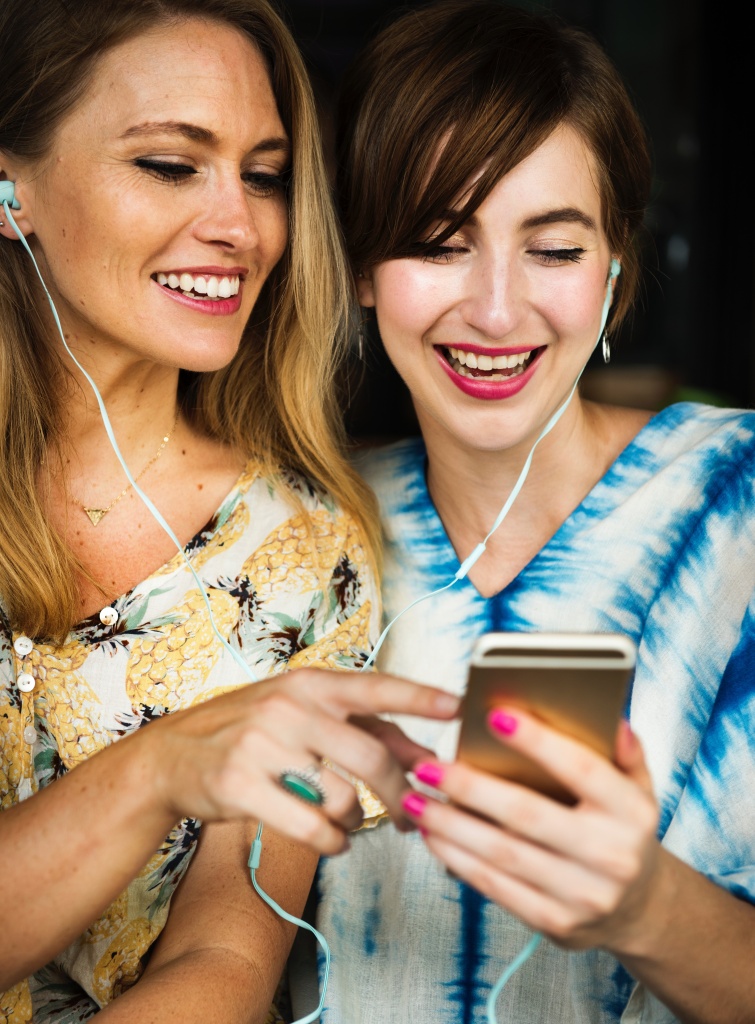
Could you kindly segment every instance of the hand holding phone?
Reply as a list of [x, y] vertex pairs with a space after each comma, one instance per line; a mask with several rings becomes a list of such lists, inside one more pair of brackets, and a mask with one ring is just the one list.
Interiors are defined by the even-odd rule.
[[521, 708], [552, 727], [610, 758], [628, 687], [636, 661], [636, 647], [630, 639], [620, 634], [510, 633], [487, 633], [476, 643], [470, 666], [467, 691], [461, 707], [462, 722], [456, 758], [487, 772], [527, 786], [563, 803], [574, 803], [575, 797], [542, 768], [523, 755], [509, 748], [492, 734], [487, 723], [488, 715], [498, 707]]

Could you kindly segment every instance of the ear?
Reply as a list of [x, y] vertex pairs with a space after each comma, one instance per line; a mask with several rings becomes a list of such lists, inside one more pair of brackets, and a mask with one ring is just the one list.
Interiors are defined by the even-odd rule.
[[357, 290], [360, 306], [367, 308], [371, 308], [375, 306], [374, 290], [371, 272], [365, 271], [357, 274]]
[[[8, 166], [3, 159], [4, 154], [0, 153], [0, 187], [5, 182], [14, 182], [13, 190], [0, 188], [0, 200], [6, 199], [14, 220], [18, 227], [25, 237], [32, 233], [33, 229], [29, 215], [30, 204], [29, 199], [29, 191], [25, 184], [16, 182]], [[18, 240], [18, 236], [5, 211], [4, 207], [0, 204], [0, 235], [11, 240]], [[9, 201], [12, 193], [14, 201]], [[24, 198], [28, 199], [25, 206]]]

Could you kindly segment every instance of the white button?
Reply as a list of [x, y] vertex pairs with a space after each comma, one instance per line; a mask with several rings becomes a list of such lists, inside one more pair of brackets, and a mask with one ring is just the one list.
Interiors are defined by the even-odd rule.
[[29, 673], [21, 673], [17, 679], [17, 683], [18, 689], [24, 692], [29, 692], [33, 690], [35, 686], [35, 678]]
[[24, 635], [22, 635], [17, 637], [14, 643], [14, 649], [20, 657], [24, 657], [33, 650], [33, 643], [31, 639]]
[[35, 744], [37, 737], [36, 729], [32, 726], [27, 726], [24, 730], [23, 735], [24, 741], [28, 744]]
[[106, 626], [111, 626], [117, 622], [119, 617], [118, 612], [112, 607], [104, 607], [99, 614], [100, 621]]

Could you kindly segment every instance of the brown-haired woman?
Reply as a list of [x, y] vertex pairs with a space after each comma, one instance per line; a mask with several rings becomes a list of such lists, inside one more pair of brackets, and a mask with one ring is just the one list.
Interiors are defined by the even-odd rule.
[[[322, 167], [312, 100], [300, 59], [284, 25], [264, 0], [40, 0], [5, 0], [0, 13], [0, 372], [0, 852], [0, 993], [0, 1019], [8, 1022], [81, 1021], [100, 1011], [108, 1020], [263, 1021], [293, 933], [253, 893], [246, 868], [254, 817], [279, 830], [266, 835], [258, 878], [290, 912], [300, 909], [314, 868], [315, 850], [337, 852], [362, 816], [354, 788], [335, 772], [312, 767], [327, 750], [338, 748], [340, 766], [359, 772], [398, 814], [404, 774], [384, 746], [345, 719], [392, 706], [443, 713], [449, 698], [397, 681], [338, 676], [309, 668], [357, 667], [364, 661], [376, 608], [369, 568], [376, 546], [374, 516], [364, 487], [340, 457], [331, 379], [342, 356], [348, 292]], [[76, 359], [103, 394], [118, 444], [137, 480], [179, 535], [197, 578], [125, 479]], [[60, 335], [20, 235], [24, 235], [61, 317]], [[246, 664], [256, 679], [299, 666], [283, 682], [247, 686]], [[285, 791], [297, 782], [309, 805]]]
[[[755, 835], [752, 826], [750, 713], [755, 643], [755, 414], [683, 404], [652, 414], [584, 401], [574, 386], [606, 323], [610, 332], [631, 305], [639, 274], [634, 244], [649, 189], [649, 161], [643, 130], [614, 68], [595, 41], [575, 30], [494, 0], [451, 0], [412, 11], [384, 31], [359, 57], [344, 85], [339, 164], [343, 222], [363, 306], [373, 309], [382, 342], [412, 395], [423, 436], [368, 456], [365, 471], [383, 506], [386, 541], [383, 598], [388, 619], [431, 592], [434, 596], [396, 621], [381, 652], [380, 668], [463, 692], [474, 643], [486, 631], [624, 633], [638, 646], [627, 726], [619, 730], [613, 764], [512, 706], [497, 709], [487, 723], [499, 741], [533, 758], [574, 795], [573, 807], [453, 761], [457, 728], [447, 723], [411, 724], [408, 734], [437, 753], [414, 768], [427, 790], [407, 796], [405, 807], [422, 832], [398, 836], [390, 823], [357, 835], [345, 857], [325, 861], [318, 874], [319, 926], [335, 944], [326, 1024], [491, 1020], [486, 1007], [507, 964], [530, 948], [531, 928], [548, 938], [504, 988], [496, 1008], [505, 1022], [733, 1022], [751, 1019], [755, 993], [751, 964], [755, 948]], [[521, 488], [499, 530], [491, 529], [520, 483]]]

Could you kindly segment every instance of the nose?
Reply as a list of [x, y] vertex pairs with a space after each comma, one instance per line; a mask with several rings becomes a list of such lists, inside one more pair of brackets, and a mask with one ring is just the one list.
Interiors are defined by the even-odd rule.
[[523, 275], [517, 272], [515, 261], [490, 253], [481, 256], [470, 265], [464, 281], [464, 293], [459, 305], [461, 314], [467, 324], [492, 340], [500, 340], [517, 327], [521, 321], [525, 299], [526, 282]]
[[260, 244], [261, 238], [255, 210], [255, 202], [237, 172], [216, 177], [207, 184], [202, 197], [203, 203], [202, 208], [193, 225], [194, 234], [200, 241], [219, 246], [229, 251], [242, 252], [252, 250]]

